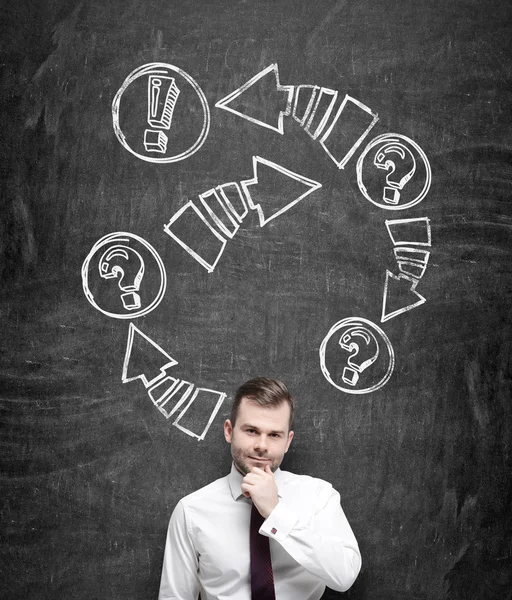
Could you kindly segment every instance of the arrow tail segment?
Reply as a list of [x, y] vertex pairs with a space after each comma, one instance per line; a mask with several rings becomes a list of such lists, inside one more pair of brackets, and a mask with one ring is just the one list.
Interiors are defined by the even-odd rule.
[[[152, 340], [130, 322], [125, 359], [123, 365], [122, 382], [126, 383], [140, 379], [144, 385], [150, 398], [159, 411], [168, 419], [177, 413], [177, 416], [172, 425], [199, 441], [203, 440], [226, 397], [225, 393], [201, 387], [196, 387], [193, 383], [166, 375], [165, 370], [178, 364]], [[150, 380], [143, 372], [133, 376], [128, 376], [129, 366], [136, 334], [146, 345], [148, 344], [161, 355], [165, 356], [169, 361], [159, 369], [161, 373]]]
[[[216, 107], [225, 110], [251, 122], [261, 126], [275, 131], [283, 135], [284, 133], [283, 119], [290, 114], [291, 110], [292, 99], [294, 91], [294, 86], [284, 86], [280, 84], [278, 68], [278, 64], [274, 63], [253, 77], [248, 81], [215, 104]], [[245, 93], [256, 84], [269, 75], [273, 73], [275, 82], [275, 89], [279, 95], [284, 95], [285, 99], [285, 110], [278, 110], [277, 121], [277, 125], [264, 121], [254, 116], [240, 111], [233, 108], [231, 104]]]
[[317, 93], [321, 88], [317, 85], [304, 84], [302, 85], [296, 86], [294, 98], [293, 102], [292, 117], [298, 122], [301, 127], [305, 127], [306, 121], [311, 113], [313, 108]]
[[417, 280], [421, 279], [425, 273], [429, 258], [430, 253], [425, 250], [403, 247], [398, 247], [394, 249], [394, 255], [400, 272]]
[[[197, 387], [189, 402], [181, 412], [173, 423], [173, 425], [188, 435], [197, 438], [198, 441], [203, 440], [222, 404], [226, 397], [225, 393], [205, 388]], [[210, 414], [205, 425], [204, 423], [204, 414]], [[194, 429], [200, 432], [195, 433]]]
[[[288, 210], [312, 192], [322, 187], [320, 183], [293, 172], [275, 163], [254, 155], [253, 160], [253, 178], [239, 183], [233, 182], [222, 184], [199, 195], [200, 201], [197, 206], [192, 200], [186, 203], [164, 226], [164, 231], [210, 273], [214, 271], [224, 251], [228, 239], [233, 238], [250, 209], [258, 212], [260, 227]], [[290, 179], [294, 184], [298, 183], [306, 188], [303, 193], [290, 199], [286, 194], [280, 194], [278, 189], [276, 195], [279, 199], [278, 207], [265, 206], [253, 201], [249, 188], [259, 183], [258, 168], [261, 164], [284, 176], [283, 180]]]
[[320, 139], [320, 145], [339, 169], [343, 169], [347, 163], [367, 136], [378, 120], [378, 116], [368, 106], [346, 94], [334, 117]]
[[[192, 383], [172, 377], [166, 377], [158, 381], [148, 390], [148, 394], [153, 403], [164, 416], [167, 419], [177, 412], [190, 395], [194, 387]], [[174, 404], [170, 401], [174, 399]]]
[[410, 245], [414, 246], [431, 247], [431, 232], [430, 221], [428, 217], [422, 217], [418, 218], [413, 218], [389, 220], [384, 221], [393, 245], [397, 246]]
[[[381, 323], [427, 302], [425, 298], [416, 291], [416, 286], [425, 273], [431, 252], [423, 248], [431, 246], [431, 229], [428, 217], [391, 220], [386, 220], [385, 224], [394, 247], [394, 254], [399, 270], [399, 275], [397, 276], [387, 270], [384, 288]], [[393, 310], [389, 308], [392, 302], [391, 296], [396, 296], [398, 292], [403, 292], [407, 290], [409, 297], [415, 296], [415, 302], [403, 303]]]
[[[173, 378], [167, 377], [148, 392], [153, 402], [160, 412], [168, 419], [178, 412], [178, 414], [172, 424], [185, 433], [200, 440], [204, 439], [206, 434], [226, 397], [225, 393], [202, 387], [195, 387], [193, 383]], [[154, 388], [166, 388], [163, 392], [159, 389]]]
[[315, 103], [307, 117], [307, 121], [303, 126], [304, 129], [312, 139], [316, 140], [322, 132], [327, 122], [336, 103], [338, 92], [332, 89], [321, 87], [317, 93]]
[[339, 169], [343, 169], [378, 120], [378, 115], [367, 106], [353, 97], [346, 94], [337, 107], [338, 92], [327, 88], [311, 85], [298, 85], [296, 89], [293, 105], [292, 116], [314, 140], [320, 138], [319, 143]]
[[388, 233], [394, 245], [394, 253], [399, 269], [400, 273], [417, 280], [422, 278], [426, 270], [430, 255], [430, 251], [423, 249], [431, 246], [431, 229], [428, 217], [415, 218], [390, 220], [385, 222]]
[[196, 205], [193, 201], [189, 201], [178, 211], [164, 227], [165, 232], [210, 273], [214, 270], [226, 246], [226, 239], [209, 219]]

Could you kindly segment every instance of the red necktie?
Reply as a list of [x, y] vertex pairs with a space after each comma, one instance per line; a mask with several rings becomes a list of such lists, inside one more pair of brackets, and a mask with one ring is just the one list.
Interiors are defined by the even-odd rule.
[[252, 600], [275, 600], [274, 582], [272, 568], [269, 540], [269, 538], [258, 533], [261, 526], [265, 519], [261, 515], [254, 504], [252, 506], [250, 530], [250, 552], [251, 574], [251, 584]]

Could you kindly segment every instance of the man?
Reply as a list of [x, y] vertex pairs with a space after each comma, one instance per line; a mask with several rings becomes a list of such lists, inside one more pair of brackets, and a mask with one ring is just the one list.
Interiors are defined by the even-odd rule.
[[[339, 494], [326, 481], [279, 470], [280, 465], [295, 435], [291, 429], [295, 403], [284, 384], [274, 379], [255, 378], [242, 385], [236, 392], [230, 417], [224, 424], [224, 435], [231, 448], [233, 463], [230, 474], [183, 498], [176, 507], [171, 518], [167, 536], [159, 600], [196, 600], [201, 593], [201, 600], [276, 598], [280, 600], [319, 600], [327, 586], [338, 591], [346, 591], [355, 580], [361, 567], [361, 558], [357, 542], [340, 505]], [[251, 585], [266, 588], [251, 591]], [[261, 562], [267, 565], [262, 576]]]

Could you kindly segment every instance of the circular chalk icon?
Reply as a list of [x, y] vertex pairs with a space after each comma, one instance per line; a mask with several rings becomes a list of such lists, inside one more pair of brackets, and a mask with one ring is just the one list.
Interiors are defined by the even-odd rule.
[[161, 301], [166, 290], [167, 278], [163, 262], [153, 247], [142, 238], [134, 234], [123, 232], [115, 232], [104, 236], [93, 246], [83, 263], [81, 271], [83, 290], [89, 303], [105, 315], [118, 319], [131, 319], [145, 315], [153, 310]]
[[[351, 394], [364, 394], [373, 392], [384, 386], [391, 376], [394, 369], [395, 359], [393, 348], [389, 339], [382, 329], [367, 319], [350, 317], [337, 322], [330, 330], [322, 342], [319, 352], [321, 371], [329, 383], [341, 391]], [[335, 369], [339, 372], [334, 373]]]
[[358, 186], [365, 198], [377, 206], [392, 211], [407, 209], [421, 202], [429, 191], [432, 177], [430, 164], [426, 155], [417, 143], [404, 135], [392, 133], [387, 133], [376, 137], [367, 145], [357, 162], [356, 169]]
[[[192, 77], [180, 68], [170, 64], [157, 62], [144, 65], [134, 70], [125, 80], [115, 96], [112, 105], [112, 113], [114, 132], [123, 147], [135, 156], [145, 161], [155, 163], [171, 163], [183, 160], [195, 153], [203, 144], [208, 134], [210, 125], [210, 111], [204, 92]], [[121, 101], [127, 90], [132, 84], [142, 78], [138, 83], [146, 83], [144, 91], [144, 105], [136, 112], [148, 115], [144, 118], [140, 117], [136, 121], [144, 121], [145, 130], [137, 137], [122, 129], [120, 123]], [[189, 111], [186, 117], [195, 120], [195, 131], [191, 136], [189, 123], [182, 124], [182, 132], [187, 132], [187, 140], [183, 149], [179, 148], [175, 154], [170, 153], [168, 139], [170, 132], [176, 128], [173, 124], [173, 116], [180, 121], [180, 114], [176, 115], [176, 109], [181, 105], [185, 105]], [[183, 100], [184, 95], [189, 100]]]

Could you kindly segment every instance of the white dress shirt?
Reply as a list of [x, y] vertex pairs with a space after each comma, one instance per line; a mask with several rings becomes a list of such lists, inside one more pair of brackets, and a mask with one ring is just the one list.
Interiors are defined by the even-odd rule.
[[[200, 592], [202, 600], [251, 600], [249, 543], [251, 500], [243, 496], [241, 489], [242, 476], [233, 465], [230, 474], [183, 498], [176, 507], [170, 520], [166, 542], [159, 600], [196, 600]], [[320, 479], [279, 470], [274, 473], [280, 502], [260, 527], [260, 533], [269, 537], [276, 595], [276, 600], [319, 600], [327, 586], [338, 591], [346, 591], [355, 580], [361, 567], [361, 557], [356, 539], [340, 505], [340, 497], [330, 484]]]

